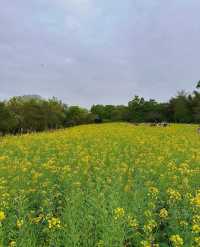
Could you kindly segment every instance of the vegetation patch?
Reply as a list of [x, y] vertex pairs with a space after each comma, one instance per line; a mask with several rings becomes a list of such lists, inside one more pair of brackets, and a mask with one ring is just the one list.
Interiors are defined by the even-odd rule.
[[112, 247], [133, 247], [137, 246], [152, 247], [182, 246], [189, 247], [200, 246], [200, 139], [195, 125], [170, 125], [165, 128], [148, 126], [144, 124], [139, 126], [123, 123], [91, 125], [80, 126], [64, 130], [35, 134], [28, 134], [20, 136], [7, 136], [0, 139], [0, 241], [1, 246], [17, 246], [28, 247], [49, 246]]

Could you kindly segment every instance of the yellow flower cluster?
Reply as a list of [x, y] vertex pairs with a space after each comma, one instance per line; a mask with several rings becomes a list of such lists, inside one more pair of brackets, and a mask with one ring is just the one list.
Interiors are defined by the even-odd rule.
[[179, 247], [183, 246], [184, 242], [182, 238], [178, 235], [172, 235], [170, 238], [170, 240], [172, 243], [174, 247]]
[[188, 226], [188, 222], [184, 221], [186, 220], [181, 220], [180, 222], [180, 226], [183, 227], [183, 228]]
[[155, 220], [150, 220], [147, 222], [148, 223], [144, 225], [144, 232], [147, 234], [151, 233], [157, 226], [157, 224]]
[[53, 217], [48, 220], [48, 225], [49, 229], [52, 229], [61, 228], [61, 223], [59, 218]]
[[24, 222], [23, 219], [19, 220], [21, 219], [17, 219], [17, 223], [16, 224], [17, 228], [19, 228], [19, 229], [23, 226]]
[[181, 200], [181, 194], [177, 191], [171, 188], [170, 187], [167, 191], [168, 197], [169, 195], [169, 200], [175, 202], [173, 201], [177, 201]]
[[0, 211], [0, 222], [4, 221], [6, 217], [4, 212], [2, 211]]
[[192, 219], [193, 224], [200, 224], [200, 215], [194, 215]]
[[195, 237], [194, 239], [195, 247], [200, 247], [200, 237]]
[[200, 225], [196, 224], [195, 223], [192, 227], [192, 231], [195, 233], [200, 233]]
[[158, 188], [154, 187], [149, 187], [149, 196], [157, 197], [157, 196], [159, 192]]
[[134, 218], [133, 218], [130, 216], [128, 216], [128, 226], [132, 228], [137, 228], [138, 226], [138, 221]]
[[163, 207], [160, 211], [159, 215], [161, 219], [166, 219], [168, 216], [168, 211], [164, 208]]
[[195, 197], [191, 199], [191, 203], [196, 206], [199, 207], [200, 207], [200, 190], [198, 190]]
[[39, 214], [38, 216], [33, 218], [32, 221], [33, 224], [39, 224], [42, 220], [44, 217], [44, 215], [43, 214]]
[[13, 240], [11, 240], [9, 244], [9, 247], [16, 247], [16, 242]]
[[125, 213], [125, 210], [123, 208], [119, 208], [119, 207], [115, 209], [114, 212], [114, 219], [116, 220], [124, 217]]

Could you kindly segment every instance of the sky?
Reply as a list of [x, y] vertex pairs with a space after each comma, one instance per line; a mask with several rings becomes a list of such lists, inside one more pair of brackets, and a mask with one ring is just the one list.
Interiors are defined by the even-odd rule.
[[166, 101], [182, 89], [193, 91], [196, 83], [200, 78], [200, 0], [194, 0], [80, 0], [1, 0], [0, 17], [0, 99], [7, 99], [12, 96], [30, 94], [37, 94], [47, 98], [55, 96], [70, 105], [79, 105], [88, 107], [94, 104], [126, 104], [135, 94], [147, 98], [154, 98], [160, 101]]

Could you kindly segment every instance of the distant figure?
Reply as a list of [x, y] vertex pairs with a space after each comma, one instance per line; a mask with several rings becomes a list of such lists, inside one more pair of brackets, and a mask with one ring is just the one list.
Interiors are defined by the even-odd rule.
[[96, 116], [94, 122], [100, 124], [98, 123], [102, 123], [102, 119], [98, 116]]
[[163, 121], [163, 122], [158, 123], [157, 126], [162, 127], [167, 127], [168, 125], [168, 123]]
[[168, 123], [166, 122], [162, 122], [162, 127], [167, 127], [168, 125]]
[[155, 123], [150, 123], [150, 126], [165, 127], [169, 126], [168, 125], [168, 123], [166, 122], [153, 122]]
[[200, 125], [197, 129], [197, 133], [200, 134]]

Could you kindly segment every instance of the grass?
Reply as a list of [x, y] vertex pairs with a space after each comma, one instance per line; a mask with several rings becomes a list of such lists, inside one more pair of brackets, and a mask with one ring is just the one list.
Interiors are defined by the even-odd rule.
[[0, 246], [39, 247], [45, 246], [58, 247], [146, 247], [157, 247], [178, 246], [193, 247], [200, 246], [200, 137], [196, 132], [196, 125], [172, 125], [166, 128], [152, 127], [144, 125], [139, 126], [123, 123], [114, 123], [110, 124], [81, 126], [49, 133], [29, 134], [21, 136], [8, 136], [0, 139]]

